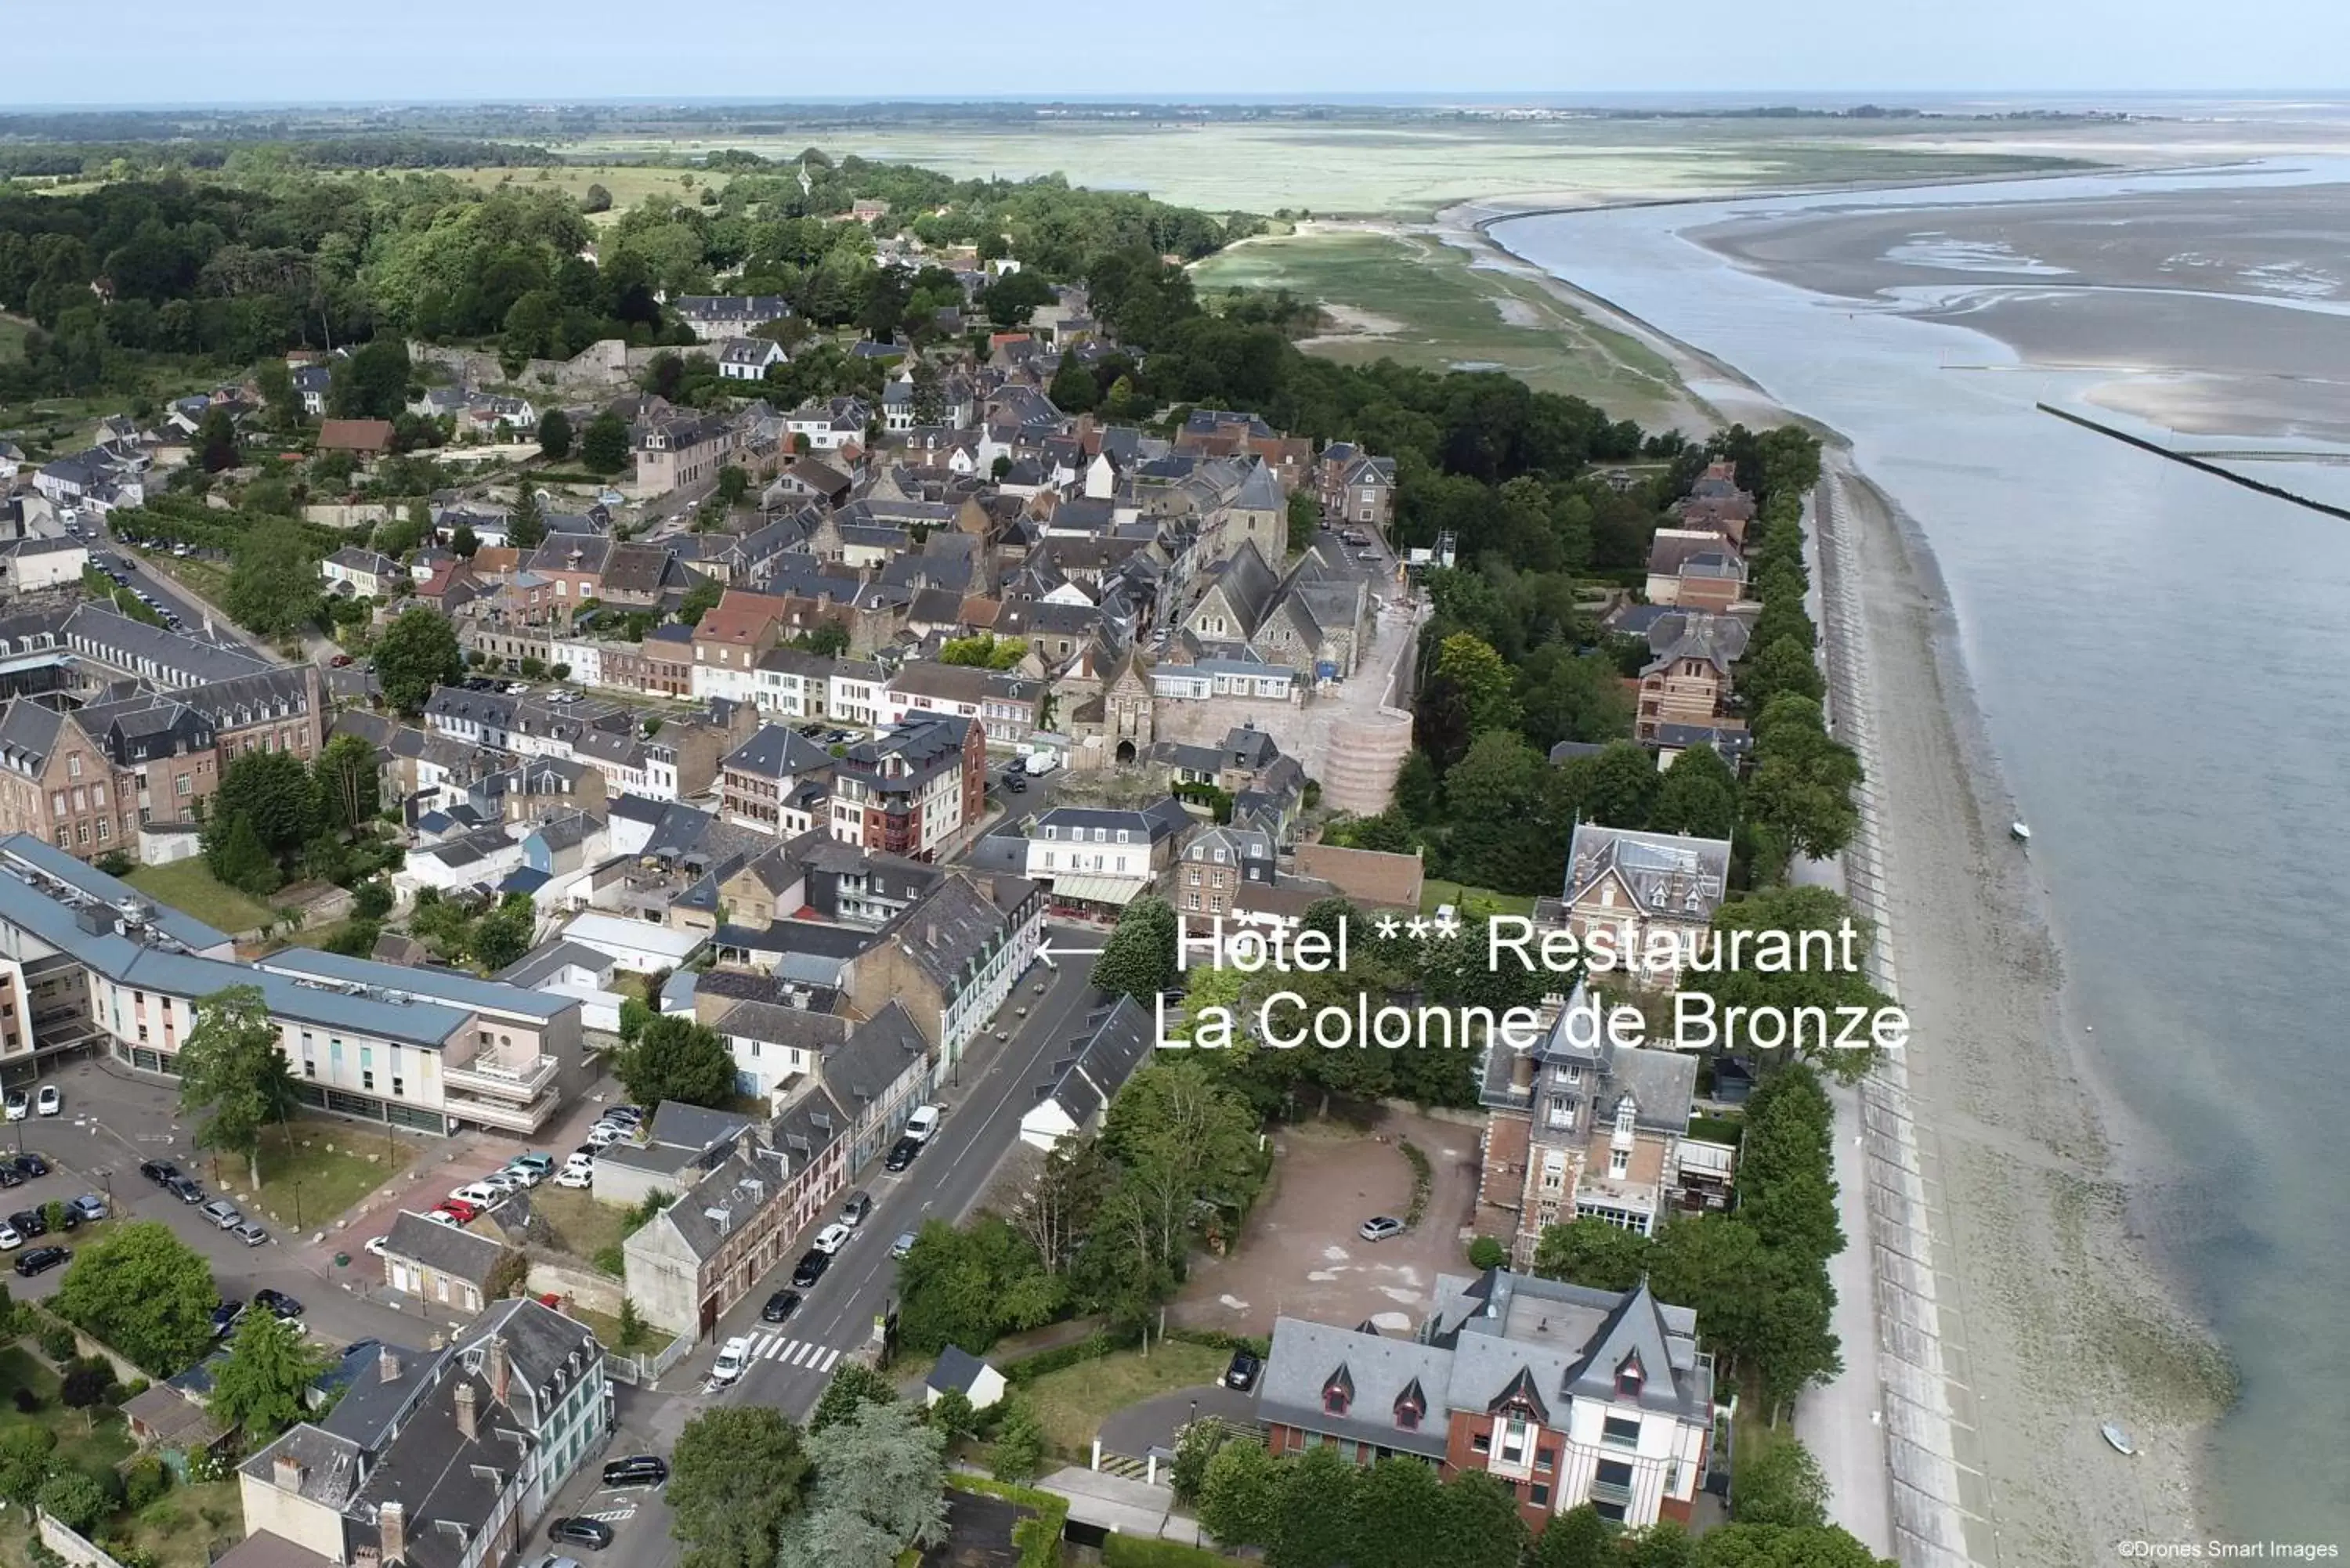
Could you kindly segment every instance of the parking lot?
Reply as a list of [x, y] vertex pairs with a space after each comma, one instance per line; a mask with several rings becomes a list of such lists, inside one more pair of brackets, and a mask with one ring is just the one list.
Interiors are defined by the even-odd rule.
[[[1479, 1148], [1477, 1130], [1424, 1116], [1388, 1113], [1369, 1135], [1340, 1124], [1304, 1124], [1278, 1134], [1274, 1184], [1250, 1218], [1239, 1247], [1228, 1257], [1199, 1259], [1170, 1316], [1188, 1326], [1255, 1334], [1268, 1334], [1277, 1314], [1336, 1323], [1378, 1322], [1383, 1329], [1413, 1327], [1432, 1306], [1438, 1273], [1469, 1274], [1461, 1230], [1471, 1219]], [[1407, 1215], [1413, 1184], [1412, 1169], [1396, 1140], [1407, 1137], [1430, 1158], [1432, 1181], [1430, 1199], [1419, 1225], [1386, 1241], [1365, 1241], [1357, 1230], [1367, 1218]]]

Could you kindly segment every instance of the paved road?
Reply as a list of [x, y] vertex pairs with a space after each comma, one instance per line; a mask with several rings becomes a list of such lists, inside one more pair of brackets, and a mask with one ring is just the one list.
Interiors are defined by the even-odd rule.
[[[959, 1220], [985, 1196], [1000, 1161], [1017, 1141], [1017, 1123], [1062, 1044], [1079, 1030], [1098, 996], [1089, 982], [1090, 958], [1062, 960], [1055, 971], [1037, 965], [1024, 978], [1010, 1006], [1028, 1006], [1029, 1015], [1004, 1043], [989, 1040], [964, 1065], [962, 1085], [943, 1085], [938, 1097], [949, 1112], [931, 1146], [907, 1172], [891, 1177], [874, 1166], [856, 1183], [874, 1197], [874, 1210], [792, 1317], [781, 1325], [762, 1325], [758, 1311], [774, 1289], [784, 1285], [806, 1242], [786, 1250], [786, 1262], [727, 1315], [710, 1340], [662, 1379], [665, 1393], [622, 1389], [617, 1432], [607, 1453], [670, 1452], [686, 1420], [711, 1403], [775, 1407], [795, 1419], [805, 1419], [839, 1362], [867, 1342], [876, 1314], [888, 1307], [895, 1283], [891, 1240], [933, 1218]], [[619, 1539], [598, 1561], [598, 1568], [671, 1568], [681, 1550], [670, 1534], [670, 1512], [659, 1491], [608, 1492], [588, 1475], [567, 1488], [552, 1512], [623, 1516], [612, 1519]], [[737, 1384], [714, 1395], [702, 1392], [718, 1345], [737, 1334], [751, 1337], [754, 1362]], [[1053, 928], [1053, 940], [1092, 946], [1088, 932]]]

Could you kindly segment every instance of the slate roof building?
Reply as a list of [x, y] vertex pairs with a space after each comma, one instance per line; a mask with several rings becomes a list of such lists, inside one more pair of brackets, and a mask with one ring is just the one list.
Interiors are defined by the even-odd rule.
[[1619, 1294], [1495, 1270], [1472, 1280], [1440, 1277], [1436, 1309], [1417, 1332], [1387, 1333], [1372, 1323], [1348, 1329], [1284, 1316], [1277, 1319], [1256, 1405], [1275, 1454], [1330, 1444], [1353, 1463], [1403, 1454], [1433, 1462], [1444, 1476], [1478, 1469], [1509, 1489], [1529, 1527], [1539, 1532], [1556, 1513], [1588, 1503], [1605, 1519], [1633, 1529], [1666, 1519], [1687, 1524], [1710, 1462], [1714, 1408], [1712, 1359], [1697, 1348], [1694, 1312], [1658, 1302], [1645, 1282]]
[[1121, 994], [1110, 1004], [1095, 1009], [1086, 1019], [1085, 1031], [1072, 1038], [1049, 1064], [1047, 1080], [1035, 1086], [1035, 1104], [1022, 1115], [1018, 1132], [1022, 1141], [1048, 1153], [1065, 1138], [1081, 1134], [1093, 1126], [1120, 1088], [1149, 1055], [1155, 1040], [1155, 1022], [1133, 998]]

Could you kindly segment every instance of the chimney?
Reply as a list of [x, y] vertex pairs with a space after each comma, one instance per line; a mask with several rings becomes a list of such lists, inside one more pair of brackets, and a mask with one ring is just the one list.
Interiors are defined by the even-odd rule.
[[507, 1351], [502, 1335], [494, 1334], [489, 1340], [486, 1359], [486, 1371], [494, 1397], [502, 1405], [508, 1399], [509, 1369]]
[[389, 1345], [380, 1348], [379, 1352], [379, 1368], [380, 1380], [387, 1384], [396, 1382], [402, 1375], [402, 1365], [396, 1350]]
[[274, 1482], [282, 1490], [299, 1492], [306, 1470], [299, 1459], [288, 1453], [281, 1453], [275, 1457], [273, 1469]]
[[[379, 1530], [382, 1560], [387, 1565], [404, 1563], [405, 1557], [404, 1506], [397, 1501], [386, 1501], [380, 1505], [377, 1520]], [[466, 1407], [461, 1403], [461, 1410]]]
[[470, 1442], [477, 1438], [477, 1419], [476, 1398], [471, 1381], [460, 1382], [455, 1390], [455, 1412], [458, 1426], [463, 1438]]

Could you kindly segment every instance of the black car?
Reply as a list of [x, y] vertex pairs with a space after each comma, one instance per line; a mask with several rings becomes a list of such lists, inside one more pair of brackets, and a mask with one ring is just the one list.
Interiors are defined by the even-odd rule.
[[1248, 1391], [1253, 1387], [1262, 1371], [1263, 1362], [1257, 1355], [1247, 1350], [1243, 1349], [1234, 1351], [1222, 1379], [1225, 1386], [1239, 1391]]
[[15, 1272], [21, 1276], [30, 1278], [67, 1262], [72, 1255], [68, 1249], [58, 1246], [47, 1246], [29, 1250], [20, 1254], [15, 1262]]
[[12, 1188], [21, 1185], [26, 1179], [15, 1166], [13, 1162], [0, 1163], [0, 1189]]
[[800, 1305], [802, 1298], [795, 1291], [780, 1289], [770, 1296], [762, 1308], [761, 1320], [772, 1324], [784, 1322]]
[[51, 1168], [42, 1156], [28, 1152], [14, 1157], [10, 1162], [20, 1175], [29, 1179], [49, 1174]]
[[580, 1517], [563, 1517], [552, 1521], [548, 1530], [548, 1540], [552, 1542], [574, 1544], [599, 1551], [611, 1544], [615, 1535], [608, 1525], [595, 1519]]
[[244, 1303], [239, 1300], [225, 1300], [213, 1310], [210, 1320], [212, 1331], [215, 1338], [224, 1337], [234, 1329], [244, 1313]]
[[45, 1215], [40, 1210], [26, 1210], [14, 1213], [7, 1217], [8, 1225], [25, 1238], [29, 1239], [47, 1234], [48, 1228]]
[[831, 1261], [830, 1255], [812, 1249], [799, 1260], [792, 1276], [792, 1285], [804, 1289], [814, 1286], [825, 1273]]
[[901, 1172], [909, 1168], [920, 1153], [921, 1147], [920, 1141], [909, 1137], [901, 1137], [889, 1150], [885, 1159], [884, 1170], [890, 1172]]
[[301, 1317], [305, 1310], [303, 1304], [296, 1299], [269, 1287], [257, 1290], [251, 1302], [255, 1308], [269, 1311], [281, 1321], [292, 1321]]
[[168, 1161], [143, 1161], [138, 1169], [143, 1177], [159, 1186], [168, 1187], [172, 1181], [180, 1179], [181, 1174], [176, 1166]]
[[206, 1200], [206, 1195], [201, 1186], [190, 1178], [176, 1175], [164, 1183], [165, 1188], [183, 1202], [190, 1204], [201, 1204]]
[[669, 1472], [667, 1463], [657, 1456], [635, 1455], [607, 1462], [602, 1470], [602, 1482], [606, 1487], [656, 1486], [665, 1482]]

